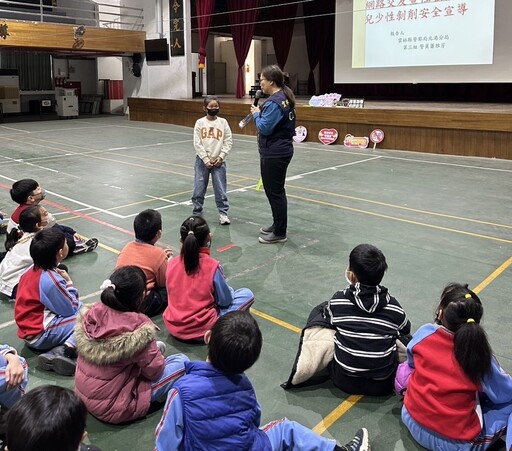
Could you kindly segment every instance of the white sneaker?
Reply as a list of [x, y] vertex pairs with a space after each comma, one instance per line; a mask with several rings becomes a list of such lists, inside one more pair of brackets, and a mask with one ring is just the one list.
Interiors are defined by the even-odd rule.
[[219, 223], [222, 225], [228, 225], [230, 224], [230, 220], [228, 216], [225, 214], [220, 214], [219, 217]]
[[166, 347], [165, 343], [161, 341], [158, 341], [156, 342], [158, 349], [162, 352], [160, 353], [165, 354]]

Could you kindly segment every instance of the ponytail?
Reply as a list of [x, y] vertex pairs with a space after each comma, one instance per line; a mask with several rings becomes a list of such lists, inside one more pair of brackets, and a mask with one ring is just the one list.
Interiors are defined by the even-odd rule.
[[199, 266], [199, 249], [206, 246], [210, 232], [210, 230], [205, 220], [199, 216], [192, 216], [183, 222], [180, 228], [180, 234], [182, 243], [182, 247], [180, 252], [180, 256], [184, 264], [186, 273], [189, 275], [197, 271]]
[[102, 303], [115, 310], [123, 312], [140, 312], [146, 291], [146, 277], [144, 272], [138, 266], [124, 266], [115, 270], [109, 279], [105, 280], [100, 288], [103, 290], [100, 297]]
[[36, 233], [39, 229], [38, 224], [42, 221], [41, 210], [42, 207], [38, 205], [32, 205], [21, 212], [19, 220], [19, 225], [10, 231], [6, 238], [5, 245], [6, 250], [9, 251], [14, 247], [22, 236], [24, 232], [31, 233]]
[[485, 332], [480, 323], [483, 313], [483, 308], [479, 297], [465, 285], [452, 283], [445, 288], [441, 297], [441, 302], [439, 308], [442, 312], [441, 324], [454, 333], [454, 353], [457, 361], [469, 379], [478, 384], [491, 370], [492, 351]]
[[291, 110], [295, 109], [296, 102], [294, 93], [293, 92], [291, 88], [285, 84], [282, 89], [289, 102], [290, 106]]

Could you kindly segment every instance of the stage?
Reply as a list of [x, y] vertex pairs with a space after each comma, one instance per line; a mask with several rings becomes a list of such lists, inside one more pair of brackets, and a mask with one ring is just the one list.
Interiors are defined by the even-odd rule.
[[[378, 128], [384, 130], [385, 138], [379, 148], [504, 159], [512, 159], [512, 104], [425, 102], [415, 102], [367, 101], [362, 109], [309, 107], [307, 103], [309, 98], [297, 98], [297, 119], [296, 124], [305, 126], [309, 132], [306, 141], [318, 142], [318, 132], [323, 128], [335, 128], [339, 135], [336, 144], [341, 144], [346, 134], [357, 136], [368, 136], [374, 128]], [[130, 120], [168, 123], [192, 127], [202, 112], [202, 98], [178, 100], [141, 98], [128, 98]], [[231, 96], [218, 96], [221, 104], [221, 116], [226, 118], [235, 134], [256, 135], [256, 130], [252, 122], [242, 129], [238, 127], [239, 121], [251, 111], [249, 106], [253, 100], [248, 97], [241, 99], [236, 99]]]

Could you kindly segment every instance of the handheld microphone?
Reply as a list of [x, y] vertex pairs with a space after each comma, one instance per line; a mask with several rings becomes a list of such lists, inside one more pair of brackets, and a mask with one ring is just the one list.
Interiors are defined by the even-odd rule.
[[[243, 128], [249, 123], [252, 118], [252, 113], [249, 113], [246, 117], [239, 122], [239, 128]], [[256, 107], [258, 104], [259, 100], [263, 95], [263, 94], [261, 90], [257, 90], [255, 94], [255, 98], [253, 104]]]

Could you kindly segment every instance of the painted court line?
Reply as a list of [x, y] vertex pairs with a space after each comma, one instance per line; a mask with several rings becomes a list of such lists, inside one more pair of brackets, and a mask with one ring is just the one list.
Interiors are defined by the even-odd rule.
[[485, 279], [473, 289], [474, 292], [478, 294], [483, 290], [491, 283], [509, 267], [512, 265], [512, 257], [511, 257], [507, 260]]

